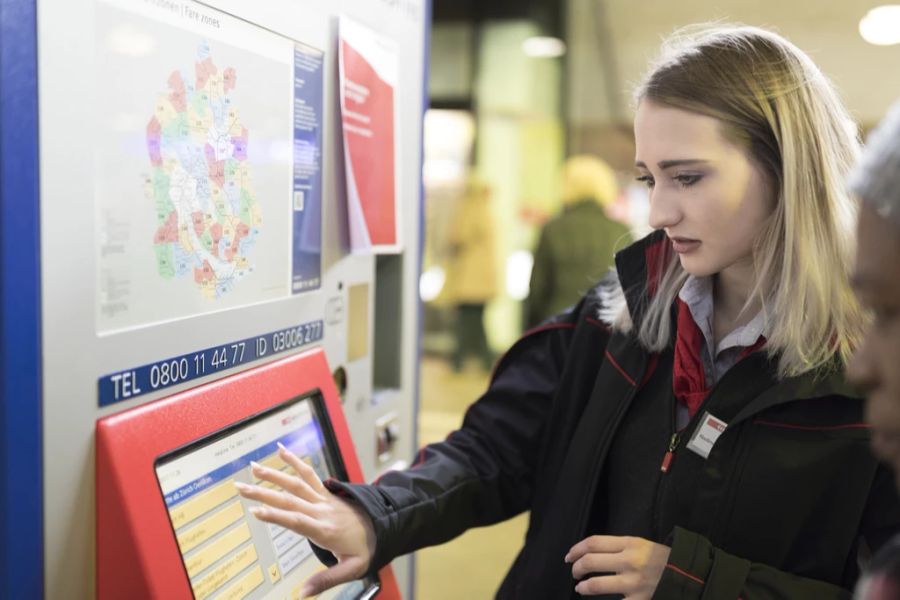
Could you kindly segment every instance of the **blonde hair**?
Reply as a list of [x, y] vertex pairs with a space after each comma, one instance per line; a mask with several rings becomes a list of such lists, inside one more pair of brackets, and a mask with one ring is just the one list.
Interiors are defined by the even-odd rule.
[[590, 198], [602, 205], [607, 205], [615, 201], [618, 194], [618, 185], [614, 171], [607, 163], [593, 156], [587, 155], [575, 155], [566, 160], [563, 167], [561, 197], [563, 204], [569, 204]]
[[[837, 367], [835, 357], [845, 361], [860, 338], [864, 318], [847, 281], [855, 245], [854, 229], [856, 206], [846, 191], [845, 180], [859, 152], [858, 131], [832, 86], [807, 55], [785, 39], [769, 31], [747, 26], [705, 26], [679, 31], [664, 44], [661, 57], [634, 94], [637, 103], [644, 99], [716, 118], [722, 123], [724, 136], [745, 149], [748, 155], [768, 176], [777, 194], [776, 206], [753, 249], [756, 280], [745, 310], [756, 298], [766, 312], [768, 325], [767, 350], [770, 357], [778, 357], [779, 377], [793, 376], [812, 370], [828, 371]], [[660, 275], [636, 336], [650, 350], [661, 351], [670, 343], [672, 326], [671, 307], [687, 276], [674, 253], [668, 252], [658, 266]]]

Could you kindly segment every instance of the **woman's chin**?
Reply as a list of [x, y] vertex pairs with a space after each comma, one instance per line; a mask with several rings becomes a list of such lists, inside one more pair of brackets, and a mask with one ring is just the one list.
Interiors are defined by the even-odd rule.
[[682, 269], [689, 274], [695, 277], [703, 277], [711, 275], [717, 272], [710, 264], [701, 257], [693, 254], [680, 254], [679, 258]]

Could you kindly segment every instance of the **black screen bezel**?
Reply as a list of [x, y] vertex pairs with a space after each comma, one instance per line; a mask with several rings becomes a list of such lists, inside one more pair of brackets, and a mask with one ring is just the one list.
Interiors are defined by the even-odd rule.
[[[253, 424], [277, 412], [304, 401], [309, 402], [313, 416], [317, 421], [324, 439], [324, 454], [333, 477], [342, 481], [348, 481], [347, 471], [333, 427], [324, 403], [324, 396], [319, 388], [315, 388], [257, 413], [250, 415], [223, 428], [156, 456], [153, 464], [154, 476], [161, 499], [165, 498], [157, 472], [158, 467], [191, 453], [204, 446], [211, 444]], [[359, 600], [370, 598], [380, 589], [380, 578], [376, 575], [370, 575], [357, 580], [363, 582], [365, 589], [355, 598]], [[193, 597], [193, 592], [183, 556], [179, 550], [179, 559]], [[167, 521], [174, 538], [176, 533], [166, 506]]]

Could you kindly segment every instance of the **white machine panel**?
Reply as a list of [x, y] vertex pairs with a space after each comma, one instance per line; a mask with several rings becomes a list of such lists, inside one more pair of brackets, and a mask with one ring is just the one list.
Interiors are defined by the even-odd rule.
[[[45, 595], [49, 598], [94, 596], [93, 431], [97, 419], [316, 345], [323, 347], [344, 399], [344, 408], [366, 478], [413, 456], [415, 420], [423, 101], [429, 3], [425, 0], [268, 0], [264, 2], [169, 0], [43, 0], [38, 3], [42, 305]], [[352, 254], [350, 244], [338, 70], [338, 25], [342, 15], [375, 32], [396, 48], [398, 65], [394, 104], [394, 166], [402, 248], [391, 254]], [[410, 561], [393, 565], [402, 589], [409, 595]]]

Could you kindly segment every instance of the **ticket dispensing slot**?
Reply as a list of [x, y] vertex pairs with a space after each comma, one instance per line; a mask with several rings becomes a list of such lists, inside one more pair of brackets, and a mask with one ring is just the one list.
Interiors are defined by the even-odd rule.
[[[274, 469], [293, 472], [278, 456], [277, 444], [282, 443], [314, 468], [319, 476], [361, 481], [361, 472], [323, 353], [316, 350], [247, 372], [137, 409], [102, 419], [97, 426], [97, 486], [98, 594], [100, 598], [141, 597], [190, 598], [297, 598], [305, 580], [322, 568], [306, 539], [295, 532], [254, 519], [247, 510], [253, 503], [237, 495], [234, 481], [270, 485], [252, 477], [249, 466], [252, 460]], [[379, 576], [348, 583], [318, 596], [323, 599], [400, 598], [396, 583], [389, 566]]]

